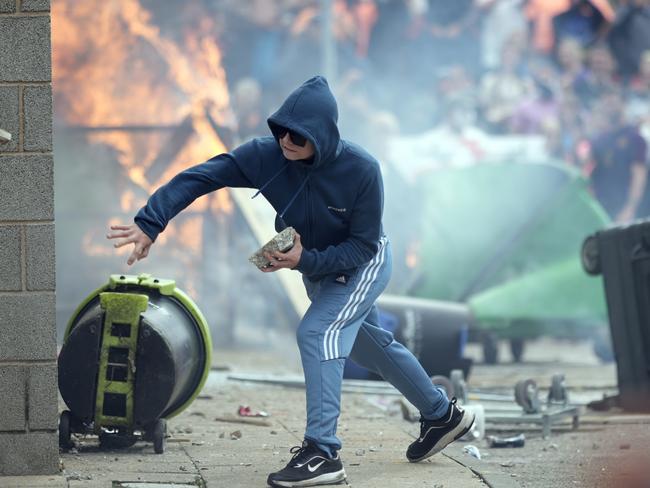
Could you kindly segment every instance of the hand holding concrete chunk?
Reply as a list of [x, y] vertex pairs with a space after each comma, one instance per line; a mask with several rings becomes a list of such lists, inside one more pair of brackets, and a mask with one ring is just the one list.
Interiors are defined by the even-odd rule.
[[275, 236], [261, 248], [252, 255], [248, 260], [260, 269], [263, 269], [269, 266], [270, 262], [264, 255], [265, 252], [271, 253], [274, 252], [288, 252], [293, 246], [296, 233], [294, 227], [288, 227]]

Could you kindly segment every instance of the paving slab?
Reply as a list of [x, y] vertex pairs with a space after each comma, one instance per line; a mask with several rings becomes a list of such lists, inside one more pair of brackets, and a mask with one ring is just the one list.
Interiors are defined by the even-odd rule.
[[68, 488], [68, 483], [65, 477], [61, 475], [53, 475], [51, 476], [6, 476], [0, 477], [0, 487], [5, 488]]

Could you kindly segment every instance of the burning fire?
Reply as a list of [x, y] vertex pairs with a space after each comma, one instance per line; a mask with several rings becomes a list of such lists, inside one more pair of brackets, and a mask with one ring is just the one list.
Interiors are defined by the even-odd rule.
[[[229, 97], [225, 73], [221, 65], [221, 53], [214, 39], [215, 26], [209, 18], [201, 18], [197, 28], [189, 25], [182, 40], [183, 49], [175, 42], [161, 36], [160, 29], [152, 24], [151, 15], [137, 0], [122, 0], [118, 2], [78, 2], [71, 0], [62, 0], [53, 3], [53, 80], [57, 103], [57, 115], [71, 125], [128, 127], [135, 126], [179, 125], [184, 117], [190, 116], [194, 133], [190, 141], [167, 169], [162, 178], [183, 169], [187, 162], [199, 162], [226, 149], [207, 120], [210, 116], [218, 123], [224, 120], [229, 109]], [[146, 181], [144, 174], [155, 158], [158, 150], [155, 144], [144, 144], [123, 130], [92, 133], [90, 141], [106, 143], [118, 150], [120, 163], [124, 165], [130, 179], [150, 192], [161, 181]]]
[[[72, 0], [59, 0], [52, 3], [53, 81], [57, 117], [67, 125], [85, 128], [88, 142], [107, 145], [113, 148], [131, 186], [119, 189], [119, 207], [124, 214], [133, 214], [144, 202], [144, 197], [181, 170], [227, 150], [213, 128], [232, 119], [228, 89], [214, 22], [207, 16], [195, 15], [183, 27], [182, 33], [172, 36], [163, 35], [153, 20], [153, 15], [136, 0], [121, 0], [117, 2], [80, 2]], [[174, 239], [186, 250], [200, 255], [203, 219], [219, 212], [231, 213], [234, 206], [226, 190], [198, 199], [188, 210], [198, 216], [171, 225], [158, 242]], [[101, 229], [88, 230], [83, 240], [84, 251], [90, 256], [109, 255], [115, 252], [111, 245], [100, 239], [109, 225], [121, 220], [112, 216]], [[191, 2], [182, 8], [192, 9]]]

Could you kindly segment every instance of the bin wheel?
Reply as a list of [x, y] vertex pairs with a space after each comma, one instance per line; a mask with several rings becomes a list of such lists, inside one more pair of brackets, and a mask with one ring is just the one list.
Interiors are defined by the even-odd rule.
[[69, 449], [74, 447], [71, 437], [72, 416], [71, 412], [66, 410], [61, 413], [59, 421], [59, 444], [60, 448], [65, 449]]
[[483, 359], [486, 364], [496, 364], [498, 361], [498, 340], [495, 334], [489, 332], [485, 332], [482, 336]]
[[155, 423], [153, 429], [152, 436], [154, 447], [154, 452], [157, 454], [162, 454], [165, 450], [167, 431], [167, 425], [165, 419], [158, 419]]
[[525, 340], [522, 338], [514, 338], [510, 340], [510, 348], [511, 352], [514, 362], [518, 363], [522, 362], [522, 359], [525, 347]]
[[456, 395], [453, 383], [446, 376], [442, 375], [435, 375], [431, 377], [432, 383], [436, 386], [444, 389], [449, 399]]
[[517, 382], [514, 389], [515, 402], [522, 407], [526, 413], [536, 413], [540, 411], [540, 407], [538, 394], [539, 394], [537, 385], [535, 381], [531, 379], [523, 380]]
[[600, 256], [597, 237], [594, 235], [590, 235], [584, 240], [581, 251], [581, 261], [584, 271], [590, 275], [599, 275], [601, 272], [601, 265]]

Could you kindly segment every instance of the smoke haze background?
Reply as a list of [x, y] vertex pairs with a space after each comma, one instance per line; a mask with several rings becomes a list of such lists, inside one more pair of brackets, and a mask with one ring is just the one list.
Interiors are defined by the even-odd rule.
[[[471, 242], [480, 254], [482, 237], [520, 224], [535, 242], [535, 228], [526, 228], [522, 210], [545, 195], [554, 196], [561, 186], [558, 179], [518, 178], [510, 199], [509, 188], [488, 177], [446, 189], [445, 195], [431, 195], [438, 177], [484, 165], [552, 163], [588, 182], [595, 163], [591, 147], [601, 134], [626, 126], [640, 137], [650, 135], [650, 40], [642, 32], [650, 32], [648, 2], [479, 0], [345, 1], [200, 0], [196, 2], [139, 0], [92, 2], [60, 0], [52, 5], [54, 74], [57, 246], [57, 321], [60, 334], [77, 304], [112, 274], [150, 272], [173, 279], [196, 300], [211, 324], [216, 344], [263, 343], [296, 327], [296, 317], [275, 276], [261, 275], [246, 260], [259, 245], [226, 189], [200, 199], [176, 218], [158, 240], [147, 260], [128, 270], [125, 250], [117, 251], [103, 238], [110, 224], [130, 222], [149, 194], [179, 171], [256, 136], [267, 135], [266, 118], [298, 84], [317, 73], [327, 73], [339, 104], [341, 136], [367, 148], [382, 164], [386, 189], [385, 226], [395, 248], [394, 276], [388, 291], [437, 299], [466, 299], [450, 293], [424, 291], [417, 284], [454, 279], [453, 269], [445, 274], [427, 252], [444, 257], [446, 248], [462, 268], [463, 261], [457, 242]], [[556, 238], [579, 251], [575, 222], [568, 218], [553, 228]], [[613, 92], [620, 93], [621, 120], [609, 120], [603, 96]], [[494, 209], [469, 223], [462, 211], [452, 219], [455, 196], [465, 209]], [[518, 261], [516, 273], [534, 269], [536, 257], [531, 253], [531, 263]], [[643, 202], [636, 216], [646, 216], [648, 206]], [[592, 211], [606, 221], [601, 207]], [[547, 203], [548, 212], [563, 212]], [[579, 199], [590, 199], [586, 189]]]

